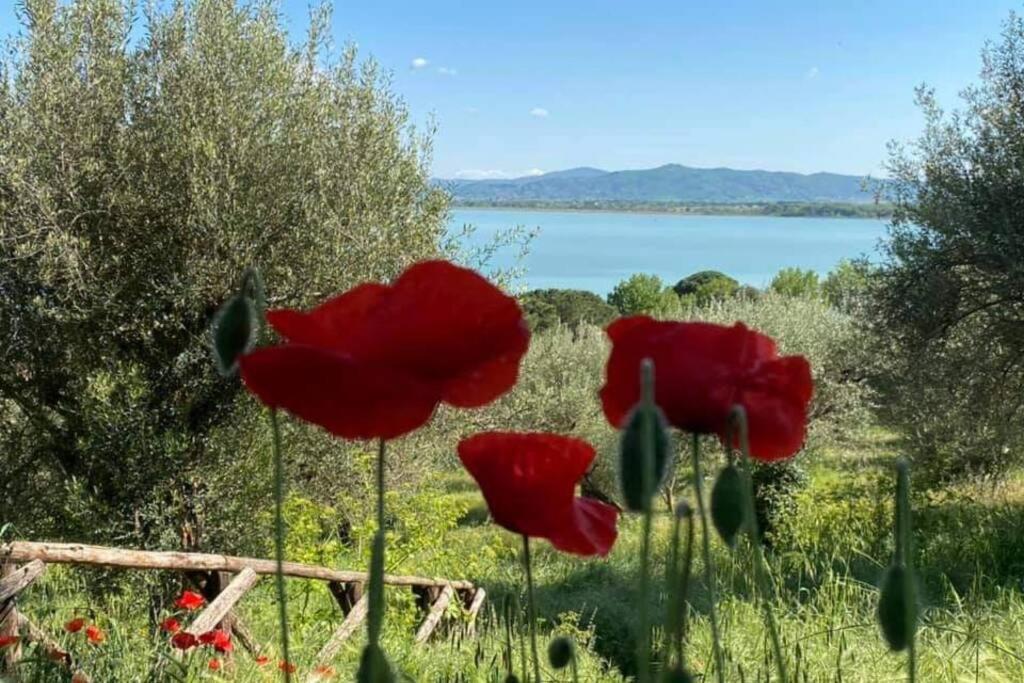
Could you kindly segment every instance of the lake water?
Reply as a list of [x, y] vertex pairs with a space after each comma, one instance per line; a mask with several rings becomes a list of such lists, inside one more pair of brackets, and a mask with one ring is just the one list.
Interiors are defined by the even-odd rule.
[[[764, 288], [778, 270], [786, 266], [812, 269], [824, 275], [842, 259], [878, 255], [879, 240], [887, 233], [885, 220], [841, 218], [793, 218], [758, 216], [699, 216], [645, 213], [565, 211], [536, 211], [513, 209], [458, 209], [453, 212], [453, 226], [471, 224], [477, 227], [470, 244], [483, 244], [500, 231], [519, 225], [540, 229], [525, 260], [527, 288], [576, 288], [606, 294], [620, 281], [635, 273], [654, 273], [670, 285], [698, 270], [719, 270], [746, 284]], [[516, 262], [514, 250], [505, 250], [494, 257], [490, 265], [508, 267]]]

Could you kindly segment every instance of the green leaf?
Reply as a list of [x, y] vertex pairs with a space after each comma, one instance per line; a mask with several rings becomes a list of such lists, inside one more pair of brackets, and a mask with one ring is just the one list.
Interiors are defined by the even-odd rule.
[[254, 305], [248, 297], [236, 293], [221, 307], [214, 318], [212, 326], [213, 348], [218, 371], [225, 376], [231, 376], [235, 374], [239, 357], [250, 350], [255, 345], [258, 334], [258, 316]]
[[742, 475], [736, 466], [730, 464], [721, 471], [716, 480], [711, 493], [711, 517], [714, 525], [720, 536], [727, 545], [734, 547], [737, 536], [744, 522], [744, 513], [743, 496], [745, 495]]
[[[619, 468], [620, 486], [626, 508], [633, 511], [645, 511], [652, 498], [662, 486], [672, 460], [672, 447], [666, 421], [657, 405], [641, 402], [633, 410], [627, 418], [621, 437]], [[650, 463], [647, 459], [647, 450], [653, 444], [653, 457]], [[649, 469], [645, 477], [645, 462]]]
[[914, 636], [917, 626], [918, 611], [916, 586], [911, 571], [901, 564], [894, 564], [887, 571], [882, 581], [878, 609], [878, 618], [885, 639], [892, 651], [901, 651], [907, 648]]

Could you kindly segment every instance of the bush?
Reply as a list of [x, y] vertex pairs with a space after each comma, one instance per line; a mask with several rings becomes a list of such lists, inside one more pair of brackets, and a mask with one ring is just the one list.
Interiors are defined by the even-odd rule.
[[211, 316], [248, 264], [262, 268], [273, 304], [307, 306], [360, 280], [387, 278], [414, 260], [436, 254], [447, 223], [447, 197], [429, 183], [430, 140], [409, 126], [407, 112], [374, 62], [360, 62], [353, 48], [334, 60], [325, 53], [327, 14], [316, 14], [306, 44], [292, 48], [277, 15], [264, 2], [239, 8], [232, 0], [200, 0], [146, 13], [144, 31], [133, 29], [133, 4], [101, 0], [31, 0], [23, 6], [24, 25], [0, 79], [0, 322], [6, 338], [0, 352], [0, 470], [15, 475], [0, 477], [0, 519], [16, 521], [18, 534], [130, 539], [136, 544], [202, 544], [201, 498], [213, 490], [200, 471], [235, 469], [254, 452], [242, 448], [265, 423], [250, 401], [237, 402], [238, 384], [214, 376], [207, 331]]
[[665, 287], [661, 279], [657, 275], [636, 274], [619, 283], [608, 296], [608, 303], [615, 307], [622, 315], [646, 314], [661, 318], [675, 317], [681, 314], [681, 305], [678, 296], [669, 288]]
[[588, 291], [563, 289], [532, 290], [519, 297], [531, 329], [537, 332], [562, 324], [574, 329], [582, 325], [605, 326], [618, 315], [618, 311], [598, 295]]
[[770, 290], [781, 295], [797, 297], [814, 297], [820, 295], [819, 277], [815, 271], [796, 268], [784, 268], [777, 273], [769, 285]]
[[680, 280], [673, 288], [676, 294], [686, 302], [698, 305], [705, 305], [713, 300], [729, 298], [738, 294], [741, 289], [740, 284], [734, 279], [718, 271], [700, 271]]

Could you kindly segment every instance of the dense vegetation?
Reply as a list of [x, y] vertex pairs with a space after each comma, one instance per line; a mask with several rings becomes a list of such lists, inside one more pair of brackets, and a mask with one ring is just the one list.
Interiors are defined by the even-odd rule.
[[[29, 0], [23, 7], [24, 29], [0, 75], [0, 329], [9, 330], [0, 356], [0, 536], [270, 555], [269, 426], [252, 401], [214, 373], [207, 332], [211, 317], [246, 265], [260, 264], [272, 304], [305, 307], [358, 281], [387, 279], [413, 260], [446, 252], [448, 197], [429, 182], [430, 138], [410, 128], [403, 104], [374, 65], [347, 49], [337, 61], [326, 53], [325, 13], [317, 12], [306, 44], [290, 47], [270, 1], [239, 7], [231, 0], [203, 0], [147, 12], [142, 39], [129, 41], [131, 8], [114, 0]], [[525, 627], [519, 605], [518, 541], [490, 523], [480, 494], [457, 465], [453, 445], [464, 435], [486, 429], [545, 430], [583, 437], [600, 453], [582, 488], [587, 495], [616, 500], [616, 432], [607, 425], [597, 398], [609, 346], [601, 327], [623, 313], [750, 325], [811, 360], [816, 388], [805, 447], [792, 463], [759, 468], [756, 481], [787, 657], [799, 680], [889, 680], [903, 675], [904, 660], [887, 654], [874, 625], [878, 581], [891, 555], [891, 464], [897, 452], [911, 455], [917, 480], [915, 554], [926, 604], [919, 650], [920, 681], [1024, 679], [1021, 447], [1021, 318], [1023, 230], [1017, 225], [1024, 135], [1024, 23], [1012, 18], [1001, 42], [986, 53], [981, 85], [965, 93], [967, 112], [945, 118], [927, 91], [920, 95], [929, 122], [921, 140], [892, 158], [894, 226], [884, 263], [843, 262], [827, 275], [786, 268], [761, 292], [718, 272], [679, 273], [675, 284], [641, 273], [625, 279], [606, 300], [587, 292], [540, 289], [520, 296], [534, 336], [516, 388], [482, 411], [439, 410], [427, 428], [396, 442], [387, 476], [389, 571], [472, 579], [487, 588], [491, 600], [475, 639], [454, 626], [432, 647], [411, 644], [418, 616], [411, 594], [391, 590], [385, 646], [402, 672], [411, 680], [498, 681], [519, 661]], [[54, 568], [26, 594], [23, 609], [73, 651], [96, 680], [163, 680], [179, 669], [156, 625], [179, 586], [174, 577]], [[285, 420], [287, 556], [345, 569], [366, 567], [374, 534], [372, 453], [363, 444], [344, 444], [294, 420]], [[608, 560], [577, 561], [538, 545], [539, 619], [543, 636], [570, 634], [580, 646], [581, 680], [616, 681], [634, 671], [639, 520], [629, 517]], [[715, 542], [715, 582], [729, 590], [718, 608], [734, 680], [764, 680], [772, 671], [753, 595], [749, 547], [733, 552]], [[294, 581], [288, 585], [296, 662], [305, 672], [340, 616], [324, 585]], [[271, 654], [276, 653], [275, 599], [268, 581], [243, 601], [242, 614]], [[709, 666], [708, 584], [698, 581], [690, 602], [692, 668]], [[60, 629], [64, 621], [86, 613], [109, 633], [104, 647], [90, 647]], [[679, 458], [666, 499], [692, 500], [689, 465]], [[241, 655], [222, 674], [238, 680], [264, 680], [266, 672]], [[349, 678], [363, 642], [359, 636], [342, 650], [334, 669]], [[25, 668], [26, 680], [59, 680], [63, 673], [36, 658]], [[656, 520], [655, 566], [664, 567], [669, 515]], [[193, 656], [175, 677], [207, 678], [206, 661]], [[724, 460], [711, 439], [704, 445], [712, 473]]]

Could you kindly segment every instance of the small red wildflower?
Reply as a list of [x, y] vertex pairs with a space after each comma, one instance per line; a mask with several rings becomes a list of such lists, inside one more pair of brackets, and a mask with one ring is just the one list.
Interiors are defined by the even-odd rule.
[[222, 664], [220, 659], [216, 658], [211, 658], [208, 664], [208, 668], [213, 671], [217, 671], [221, 669]]
[[189, 590], [185, 590], [174, 603], [177, 608], [192, 611], [198, 609], [205, 604], [206, 600], [201, 594]]
[[295, 664], [285, 661], [280, 661], [278, 665], [278, 669], [283, 672], [293, 673], [297, 670], [297, 666]]
[[619, 428], [640, 398], [640, 366], [645, 357], [653, 360], [655, 375], [655, 400], [670, 424], [685, 431], [714, 434], [725, 440], [729, 426], [729, 417], [734, 405], [742, 405], [747, 415], [751, 456], [762, 461], [774, 461], [792, 456], [802, 446], [806, 432], [807, 410], [813, 391], [810, 366], [803, 356], [779, 356], [774, 340], [739, 323], [729, 326], [700, 322], [661, 322], [645, 316], [631, 316], [615, 321], [605, 329], [613, 345], [606, 369], [606, 381], [600, 392], [605, 415], [612, 426]]
[[317, 677], [327, 679], [335, 677], [336, 673], [332, 667], [325, 665], [321, 665], [314, 668], [314, 673]]
[[174, 634], [180, 631], [181, 627], [180, 623], [175, 617], [169, 617], [160, 623], [160, 630], [166, 633]]
[[93, 624], [88, 626], [85, 630], [86, 637], [91, 644], [98, 645], [105, 641], [105, 633], [97, 626]]
[[79, 671], [74, 674], [71, 679], [71, 683], [90, 683], [89, 677], [83, 672]]
[[258, 655], [255, 659], [255, 663], [259, 666], [263, 666], [267, 665], [270, 661], [269, 657], [265, 655]]
[[174, 648], [182, 650], [187, 650], [195, 647], [198, 645], [198, 641], [194, 635], [190, 633], [181, 631], [175, 634], [171, 639], [171, 643]]
[[82, 618], [75, 618], [65, 623], [64, 630], [69, 633], [77, 633], [83, 629], [86, 624], [86, 619]]
[[591, 445], [579, 439], [544, 433], [488, 432], [475, 435], [460, 442], [458, 452], [461, 461], [480, 487], [495, 522], [509, 530], [526, 536], [544, 538], [563, 551], [580, 555], [607, 555], [617, 537], [616, 525], [618, 512], [614, 507], [593, 499], [576, 497], [575, 489], [596, 455]]
[[202, 634], [197, 638], [201, 644], [213, 646], [217, 651], [225, 653], [232, 651], [232, 645], [230, 633], [222, 629], [216, 629]]
[[283, 409], [344, 439], [395, 438], [423, 426], [441, 402], [457, 407], [480, 407], [493, 401], [514, 386], [530, 334], [517, 301], [472, 270], [437, 260], [413, 264], [390, 285], [364, 283], [306, 312], [285, 309], [268, 311], [267, 321], [286, 341], [281, 345], [254, 350], [240, 359], [241, 375], [248, 389], [269, 407]]
[[0, 649], [10, 647], [18, 643], [21, 639], [17, 636], [4, 636], [0, 638]]

